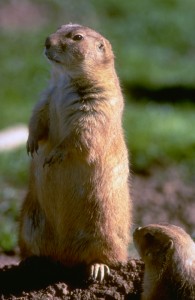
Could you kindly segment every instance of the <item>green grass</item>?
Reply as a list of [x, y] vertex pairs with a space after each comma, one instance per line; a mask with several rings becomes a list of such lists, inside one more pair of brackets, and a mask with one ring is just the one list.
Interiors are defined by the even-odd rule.
[[194, 32], [195, 21], [194, 20], [195, 2], [191, 0], [184, 1], [180, 0], [168, 0], [164, 1], [158, 0], [133, 1], [99, 0], [99, 1], [93, 0], [94, 5], [102, 20], [101, 24], [98, 26], [101, 30], [112, 42], [116, 54], [118, 70], [122, 80], [127, 84], [135, 84], [153, 87], [170, 86], [175, 85], [194, 86], [195, 80], [195, 58], [194, 49], [195, 45]]
[[37, 100], [38, 94], [43, 87], [44, 83], [49, 75], [48, 69], [48, 65], [44, 59], [42, 54], [43, 50], [43, 38], [42, 33], [39, 34], [31, 32], [29, 40], [28, 33], [18, 34], [14, 32], [4, 32], [0, 34], [1, 40], [3, 46], [0, 49], [0, 56], [2, 72], [1, 71], [0, 106], [0, 111], [3, 112], [0, 119], [0, 128], [16, 123], [27, 122], [34, 102]]
[[20, 208], [27, 188], [28, 180], [29, 159], [27, 155], [24, 146], [18, 150], [0, 153], [0, 171], [1, 169], [0, 178], [0, 249], [9, 251], [16, 247], [17, 243], [18, 227], [18, 221]]
[[27, 176], [28, 170], [29, 158], [24, 147], [20, 148], [22, 149], [0, 153], [0, 168], [2, 172], [0, 173], [2, 174], [0, 177], [1, 182], [5, 182], [9, 184], [14, 186], [21, 187], [27, 184], [27, 180], [28, 180]]
[[140, 172], [145, 172], [153, 166], [157, 165], [166, 166], [173, 164], [187, 165], [185, 166], [192, 171], [195, 166], [195, 134], [194, 136], [195, 120], [194, 116], [195, 110], [195, 105], [186, 103], [178, 105], [163, 104], [159, 104], [152, 102], [145, 101], [140, 103], [133, 102], [127, 105], [124, 119], [124, 123], [126, 130], [126, 136], [131, 155], [132, 155], [132, 165], [133, 169]]
[[[17, 243], [18, 227], [18, 219], [19, 211], [21, 203], [17, 200], [18, 195], [15, 189], [7, 188], [4, 187], [4, 194], [0, 193], [1, 198], [0, 205], [1, 212], [0, 225], [0, 250], [9, 251], [16, 247]], [[8, 192], [8, 195], [5, 195], [5, 191]], [[4, 200], [2, 200], [2, 197], [4, 197]]]

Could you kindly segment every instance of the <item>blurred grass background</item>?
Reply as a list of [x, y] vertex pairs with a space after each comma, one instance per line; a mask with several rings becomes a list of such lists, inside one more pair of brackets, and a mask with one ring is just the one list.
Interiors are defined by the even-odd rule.
[[[79, 23], [91, 27], [105, 35], [112, 43], [116, 59], [116, 66], [126, 98], [126, 108], [124, 118], [125, 133], [131, 156], [132, 171], [148, 174], [150, 169], [159, 166], [165, 168], [171, 165], [177, 165], [183, 169], [190, 181], [195, 178], [195, 116], [195, 101], [187, 97], [180, 101], [180, 96], [173, 104], [170, 98], [160, 102], [147, 99], [143, 95], [141, 99], [134, 98], [131, 93], [131, 89], [138, 86], [153, 90], [171, 87], [175, 88], [180, 87], [194, 91], [195, 87], [195, 38], [194, 34], [195, 22], [194, 14], [195, 8], [195, 0], [154, 0], [136, 1], [94, 0], [88, 1], [64, 0], [0, 0], [0, 36], [1, 40], [0, 55], [1, 70], [0, 91], [0, 130], [22, 123], [27, 124], [33, 107], [38, 99], [41, 92], [47, 85], [50, 67], [43, 55], [44, 38], [62, 24], [73, 22]], [[24, 196], [28, 180], [28, 169], [29, 159], [24, 146], [17, 150], [0, 152], [0, 250], [11, 250], [17, 245], [17, 226], [19, 209]]]

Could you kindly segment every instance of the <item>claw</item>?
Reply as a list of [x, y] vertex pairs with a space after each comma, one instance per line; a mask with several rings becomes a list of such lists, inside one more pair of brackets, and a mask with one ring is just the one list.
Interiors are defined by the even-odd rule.
[[48, 163], [49, 167], [52, 162], [52, 158], [50, 159], [45, 159], [44, 163], [43, 164], [43, 168], [45, 168], [45, 167]]
[[46, 165], [50, 166], [50, 165], [54, 164], [55, 160], [54, 162], [54, 158], [52, 155], [51, 157], [47, 157], [44, 162], [43, 167], [43, 169]]
[[106, 275], [110, 276], [110, 270], [108, 266], [104, 264], [98, 264], [96, 263], [91, 265], [91, 270], [90, 274], [93, 279], [95, 280], [99, 277], [100, 278], [100, 282], [102, 282]]
[[30, 154], [33, 159], [34, 155], [34, 153], [35, 151], [37, 155], [38, 153], [38, 149], [39, 147], [37, 142], [31, 141], [31, 143], [28, 139], [26, 146], [27, 153], [29, 156]]
[[35, 144], [34, 149], [34, 150], [36, 153], [37, 154], [38, 154], [38, 150], [39, 148], [38, 144]]

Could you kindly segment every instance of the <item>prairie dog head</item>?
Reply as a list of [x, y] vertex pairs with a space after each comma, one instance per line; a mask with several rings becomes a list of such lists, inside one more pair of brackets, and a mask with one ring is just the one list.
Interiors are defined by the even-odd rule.
[[135, 246], [139, 254], [143, 260], [146, 266], [151, 270], [163, 270], [166, 263], [172, 264], [173, 263], [178, 263], [178, 267], [187, 266], [192, 264], [195, 258], [195, 245], [193, 241], [187, 233], [181, 228], [177, 226], [168, 224], [164, 225], [158, 224], [151, 224], [144, 227], [140, 227], [135, 230], [133, 236]]
[[95, 31], [87, 27], [82, 26], [77, 24], [69, 24], [65, 25], [62, 25], [57, 31], [46, 38], [45, 45], [45, 54], [52, 64], [54, 68], [58, 69], [62, 72], [66, 72], [72, 74], [78, 74], [82, 75], [88, 72], [92, 72], [96, 70], [104, 68], [108, 65], [112, 64], [114, 58], [111, 46], [108, 40], [101, 35]]

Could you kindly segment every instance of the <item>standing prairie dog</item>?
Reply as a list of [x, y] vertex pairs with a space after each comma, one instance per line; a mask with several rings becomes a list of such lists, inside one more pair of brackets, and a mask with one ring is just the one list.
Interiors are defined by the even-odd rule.
[[92, 276], [103, 278], [104, 272], [109, 272], [108, 266], [127, 260], [131, 218], [131, 205], [129, 193], [129, 169], [128, 154], [124, 139], [122, 125], [122, 117], [124, 101], [114, 66], [114, 57], [110, 43], [103, 36], [91, 29], [77, 24], [68, 24], [63, 26], [45, 40], [45, 53], [52, 66], [52, 71], [50, 84], [43, 97], [35, 107], [29, 123], [29, 135], [27, 143], [27, 150], [32, 156], [29, 189], [22, 208], [20, 224], [19, 241], [22, 257], [27, 257], [32, 255], [47, 256], [59, 261], [68, 266], [83, 263], [90, 267]]
[[164, 225], [160, 224], [152, 224], [144, 227], [140, 227], [136, 229], [133, 236], [135, 245], [139, 253], [145, 264], [145, 268], [143, 288], [142, 300], [195, 300], [195, 244], [189, 235], [181, 228], [173, 225], [168, 224]]

